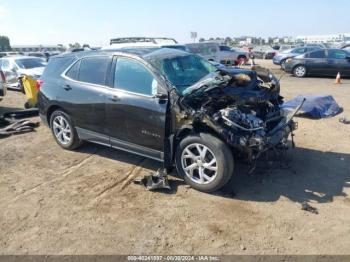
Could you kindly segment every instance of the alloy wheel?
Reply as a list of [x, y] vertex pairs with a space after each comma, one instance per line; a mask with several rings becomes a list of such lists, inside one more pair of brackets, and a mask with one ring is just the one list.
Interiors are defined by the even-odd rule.
[[57, 139], [61, 144], [66, 145], [70, 143], [72, 138], [72, 133], [71, 128], [67, 120], [62, 116], [56, 116], [53, 121], [53, 127], [54, 134]]
[[191, 179], [194, 182], [200, 184], [208, 184], [216, 178], [217, 174], [217, 161], [215, 156], [213, 152], [206, 146], [202, 144], [197, 143], [188, 145], [182, 152], [181, 159], [182, 167], [187, 177]]
[[301, 66], [298, 66], [295, 70], [295, 75], [299, 77], [301, 77], [305, 76], [306, 72], [306, 71], [305, 67]]

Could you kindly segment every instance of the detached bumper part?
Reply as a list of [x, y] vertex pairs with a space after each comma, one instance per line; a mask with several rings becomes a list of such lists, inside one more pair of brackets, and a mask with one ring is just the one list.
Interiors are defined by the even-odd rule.
[[147, 190], [152, 191], [163, 189], [171, 190], [167, 176], [166, 172], [163, 170], [159, 170], [154, 174], [152, 174], [148, 176], [143, 177], [141, 180], [135, 180], [134, 182], [137, 184], [141, 184], [145, 186]]

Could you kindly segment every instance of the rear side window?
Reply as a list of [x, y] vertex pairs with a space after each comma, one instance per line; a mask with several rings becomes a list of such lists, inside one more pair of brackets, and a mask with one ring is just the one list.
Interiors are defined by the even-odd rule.
[[347, 56], [346, 52], [345, 52], [341, 50], [329, 50], [329, 58], [334, 59], [345, 59]]
[[309, 58], [326, 58], [325, 51], [323, 50], [319, 50], [317, 51], [312, 52], [309, 54]]
[[107, 70], [111, 61], [111, 57], [91, 57], [89, 58], [81, 59], [79, 71], [78, 78], [79, 81], [88, 83], [101, 85], [105, 85]]
[[146, 69], [144, 65], [134, 60], [123, 58], [118, 58], [116, 66], [114, 81], [114, 87], [125, 90], [131, 92], [146, 95], [151, 95], [156, 93], [157, 89], [157, 82], [153, 76], [148, 69]]

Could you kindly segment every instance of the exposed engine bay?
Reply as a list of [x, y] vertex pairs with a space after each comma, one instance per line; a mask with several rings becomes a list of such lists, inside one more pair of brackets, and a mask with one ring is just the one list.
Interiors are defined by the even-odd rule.
[[203, 123], [224, 138], [229, 145], [241, 151], [246, 153], [250, 161], [257, 159], [262, 153], [272, 148], [286, 148], [289, 135], [297, 128], [297, 124], [292, 120], [296, 112], [287, 112], [279, 108], [283, 102], [283, 98], [279, 94], [280, 90], [279, 81], [269, 72], [261, 72], [252, 70], [234, 69], [235, 70], [222, 72], [223, 77], [228, 80], [214, 87], [203, 88], [203, 90], [184, 97], [181, 102], [185, 109], [187, 118], [192, 118], [194, 127], [204, 128]]

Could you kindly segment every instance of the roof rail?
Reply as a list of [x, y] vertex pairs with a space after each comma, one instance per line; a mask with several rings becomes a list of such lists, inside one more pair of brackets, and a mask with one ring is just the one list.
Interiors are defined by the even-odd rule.
[[123, 38], [115, 38], [110, 40], [110, 45], [114, 44], [123, 43], [130, 43], [147, 42], [151, 42], [155, 44], [157, 44], [157, 40], [169, 40], [174, 41], [175, 44], [179, 43], [174, 39], [172, 38], [153, 37], [125, 37]]

